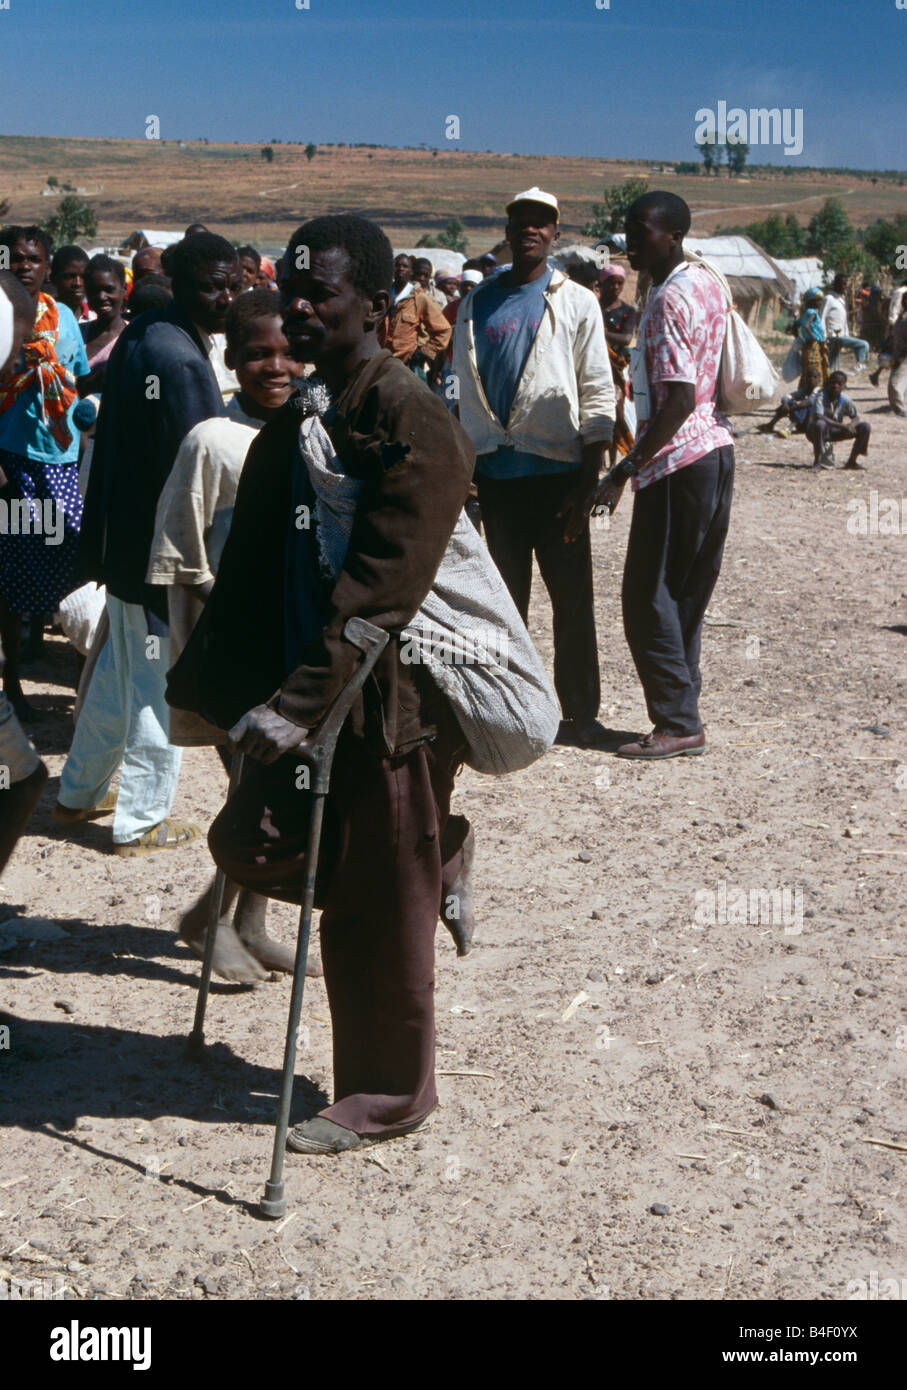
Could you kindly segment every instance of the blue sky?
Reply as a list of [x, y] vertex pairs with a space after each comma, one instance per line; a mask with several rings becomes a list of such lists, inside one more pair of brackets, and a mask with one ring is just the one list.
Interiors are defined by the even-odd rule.
[[780, 106], [803, 111], [803, 154], [789, 159], [778, 146], [752, 149], [752, 161], [887, 168], [907, 166], [903, 94], [907, 80], [907, 13], [890, 0], [617, 0], [602, 10], [591, 0], [314, 0], [306, 11], [293, 0], [119, 0], [11, 0], [0, 12], [1, 133], [84, 136], [142, 136], [147, 115], [159, 115], [164, 139], [364, 141], [395, 145], [444, 144], [446, 116], [459, 116], [463, 149], [670, 159], [695, 158], [695, 112], [723, 100], [730, 106]]

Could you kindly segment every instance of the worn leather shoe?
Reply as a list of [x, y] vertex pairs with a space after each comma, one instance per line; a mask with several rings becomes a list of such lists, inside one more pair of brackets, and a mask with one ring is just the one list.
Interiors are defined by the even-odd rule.
[[701, 755], [705, 750], [705, 732], [692, 736], [676, 736], [656, 729], [648, 734], [643, 734], [637, 741], [622, 745], [615, 754], [620, 757], [650, 760], [655, 760], [687, 755]]

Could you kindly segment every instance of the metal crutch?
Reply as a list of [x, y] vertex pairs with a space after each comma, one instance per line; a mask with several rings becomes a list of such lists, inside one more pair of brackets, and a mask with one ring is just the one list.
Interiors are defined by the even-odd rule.
[[[213, 885], [198, 994], [193, 1028], [186, 1046], [186, 1054], [195, 1060], [200, 1056], [204, 1045], [204, 1022], [209, 993], [217, 931], [220, 918], [226, 880], [225, 872], [217, 866]], [[237, 751], [232, 756], [227, 797], [228, 801], [240, 785], [245, 757]]]
[[363, 653], [360, 664], [319, 725], [295, 751], [312, 772], [311, 813], [306, 854], [306, 871], [299, 922], [296, 954], [285, 1044], [281, 1085], [270, 1172], [260, 1204], [261, 1213], [272, 1220], [285, 1216], [286, 1207], [283, 1176], [284, 1157], [294, 1084], [298, 1029], [304, 988], [325, 798], [329, 788], [332, 764], [339, 734], [356, 698], [389, 640], [387, 632], [360, 618], [351, 618], [346, 624], [343, 636]]

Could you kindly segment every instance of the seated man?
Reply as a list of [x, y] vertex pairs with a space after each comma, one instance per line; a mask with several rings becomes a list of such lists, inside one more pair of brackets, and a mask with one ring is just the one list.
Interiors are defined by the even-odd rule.
[[834, 468], [834, 462], [832, 445], [834, 441], [849, 439], [854, 442], [845, 469], [860, 469], [864, 466], [857, 462], [859, 456], [867, 454], [871, 427], [867, 422], [858, 420], [856, 406], [843, 389], [848, 380], [844, 372], [832, 372], [826, 386], [813, 392], [810, 405], [811, 414], [805, 433], [813, 446], [814, 454], [813, 467]]
[[[469, 490], [475, 455], [464, 433], [440, 400], [378, 342], [377, 330], [387, 311], [393, 270], [392, 249], [381, 228], [363, 218], [346, 215], [317, 218], [296, 230], [283, 260], [280, 285], [285, 332], [296, 360], [314, 363], [331, 396], [310, 386], [267, 424], [249, 449], [215, 586], [168, 685], [168, 701], [177, 708], [195, 710], [225, 730], [251, 763], [241, 785], [214, 822], [208, 840], [215, 860], [233, 883], [287, 902], [301, 899], [310, 805], [295, 749], [330, 707], [358, 665], [358, 650], [342, 638], [347, 620], [357, 615], [397, 636], [426, 599]], [[468, 821], [448, 813], [454, 775], [464, 756], [464, 739], [446, 702], [420, 667], [404, 664], [399, 641], [390, 640], [339, 737], [325, 810], [317, 886], [323, 967], [333, 1024], [335, 1103], [291, 1132], [289, 1147], [304, 1153], [337, 1153], [416, 1129], [437, 1104], [434, 1071], [434, 935], [442, 901], [452, 934], [469, 931], [468, 872], [472, 851]], [[311, 414], [321, 414], [338, 459], [320, 475], [301, 447], [301, 435]], [[325, 472], [336, 507], [325, 497]]]
[[779, 434], [786, 438], [792, 433], [805, 433], [811, 416], [811, 398], [821, 385], [821, 375], [816, 368], [808, 368], [804, 375], [804, 385], [782, 397], [772, 419], [757, 426], [759, 432], [771, 434], [782, 419], [788, 419], [794, 430], [778, 430]]

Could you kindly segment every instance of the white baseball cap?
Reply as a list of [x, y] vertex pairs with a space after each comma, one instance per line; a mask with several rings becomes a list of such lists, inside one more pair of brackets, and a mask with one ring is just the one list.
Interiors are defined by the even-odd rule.
[[536, 186], [517, 194], [506, 206], [506, 211], [509, 215], [514, 207], [520, 203], [526, 202], [543, 205], [552, 209], [555, 215], [555, 223], [559, 223], [559, 207], [557, 198], [552, 194], [546, 192]]
[[461, 285], [468, 285], [472, 286], [481, 283], [484, 278], [481, 272], [473, 269], [468, 269], [463, 271], [460, 280]]

